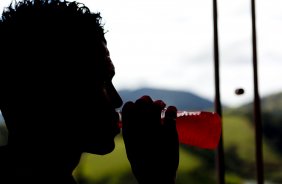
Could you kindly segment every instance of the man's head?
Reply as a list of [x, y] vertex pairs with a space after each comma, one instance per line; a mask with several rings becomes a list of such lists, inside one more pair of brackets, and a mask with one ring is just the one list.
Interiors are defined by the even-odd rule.
[[118, 133], [116, 108], [121, 106], [122, 102], [111, 81], [115, 71], [109, 55], [99, 13], [93, 13], [85, 6], [76, 2], [70, 2], [55, 0], [24, 0], [6, 8], [0, 22], [1, 51], [1, 69], [0, 76], [2, 87], [0, 94], [0, 107], [6, 122], [9, 132], [9, 144], [30, 146], [31, 149], [45, 150], [48, 146], [51, 152], [56, 146], [57, 152], [74, 151], [78, 153], [83, 151], [100, 154], [104, 154], [113, 150], [114, 146], [113, 137]]

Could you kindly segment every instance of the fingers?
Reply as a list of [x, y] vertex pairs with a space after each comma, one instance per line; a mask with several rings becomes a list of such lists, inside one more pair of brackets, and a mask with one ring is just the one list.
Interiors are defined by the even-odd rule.
[[[176, 127], [177, 109], [177, 108], [173, 106], [169, 106], [166, 111], [163, 125], [163, 129], [165, 136], [167, 140], [165, 141], [169, 144], [176, 145], [180, 144], [178, 142], [178, 135]], [[175, 144], [176, 143], [178, 144]]]
[[165, 117], [163, 121], [163, 125], [164, 133], [167, 134], [168, 137], [173, 137], [178, 136], [177, 134], [176, 125], [177, 109], [177, 108], [173, 106], [169, 106], [166, 111], [165, 113]]
[[[148, 116], [152, 116], [153, 100], [148, 96], [142, 96], [142, 97], [137, 100], [136, 100], [135, 104], [136, 108], [136, 110], [139, 116], [138, 119], [140, 118], [140, 119], [144, 118]], [[146, 123], [145, 121], [144, 123]]]
[[174, 106], [169, 106], [166, 110], [165, 115], [165, 119], [170, 120], [174, 120], [175, 122], [177, 115], [177, 108]]
[[[177, 109], [173, 106], [169, 106], [165, 112], [164, 123], [161, 123], [161, 113], [167, 105], [164, 102], [160, 100], [153, 101], [151, 97], [147, 96], [143, 96], [134, 102], [126, 102], [122, 108], [123, 136], [127, 155], [134, 173], [138, 177], [140, 173], [154, 173], [157, 171], [158, 174], [167, 176], [171, 174], [174, 175], [177, 169], [179, 161], [179, 146], [178, 137], [176, 129], [176, 122]], [[144, 174], [140, 177], [146, 176]]]
[[[159, 100], [153, 101], [151, 97], [146, 95], [145, 95], [135, 101], [135, 103], [130, 101], [130, 102], [125, 103], [125, 104], [122, 109], [123, 128], [126, 128], [123, 126], [132, 126], [127, 124], [131, 122], [132, 125], [133, 121], [135, 127], [139, 126], [139, 129], [145, 128], [151, 128], [162, 125], [161, 115], [166, 106], [166, 104], [161, 100]], [[170, 106], [167, 111], [166, 113], [167, 119], [175, 119], [176, 117], [176, 108], [172, 106]], [[169, 122], [171, 121], [167, 121], [165, 122]]]
[[134, 121], [134, 120], [136, 116], [135, 104], [131, 101], [125, 103], [122, 109], [122, 119], [123, 129], [127, 129], [128, 127], [129, 125], [130, 127], [130, 122]]
[[142, 98], [137, 99], [135, 103], [139, 105], [141, 105], [152, 104], [153, 102], [153, 101], [150, 96], [145, 95], [141, 97]]
[[161, 110], [163, 110], [166, 106], [166, 104], [161, 100], [157, 100], [154, 102], [155, 106], [156, 106]]
[[166, 111], [165, 114], [164, 122], [163, 127], [163, 132], [165, 136], [163, 136], [164, 141], [166, 145], [167, 146], [171, 149], [167, 150], [166, 156], [171, 157], [169, 158], [174, 158], [176, 159], [168, 160], [166, 164], [169, 165], [169, 168], [173, 168], [176, 169], [178, 168], [179, 160], [179, 142], [178, 135], [176, 127], [177, 109], [177, 108], [173, 106], [169, 106]]
[[135, 102], [136, 108], [136, 110], [140, 116], [139, 115], [139, 120], [143, 120], [143, 126], [145, 126], [147, 128], [156, 128], [161, 125], [161, 111], [165, 108], [166, 104], [163, 101], [159, 100], [153, 101], [151, 97], [146, 95], [140, 98]]
[[146, 95], [143, 96], [137, 100], [136, 99], [136, 103], [135, 101], [136, 105], [141, 106], [153, 105], [157, 107], [162, 110], [166, 107], [166, 104], [161, 100], [159, 100], [153, 101], [151, 97]]

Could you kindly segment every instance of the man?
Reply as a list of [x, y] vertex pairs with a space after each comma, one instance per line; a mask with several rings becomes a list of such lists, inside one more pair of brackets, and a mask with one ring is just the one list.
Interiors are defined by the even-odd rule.
[[[1, 46], [1, 69], [0, 76], [2, 88], [0, 94], [0, 107], [9, 132], [8, 145], [0, 149], [0, 183], [16, 184], [20, 183], [39, 184], [71, 184], [75, 183], [71, 173], [77, 165], [83, 152], [103, 155], [111, 152], [114, 148], [114, 138], [120, 131], [118, 126], [119, 116], [115, 109], [122, 106], [122, 101], [112, 83], [115, 71], [107, 46], [100, 14], [91, 12], [87, 7], [80, 3], [55, 0], [24, 0], [14, 5], [10, 5], [3, 13], [0, 24]], [[178, 166], [178, 142], [175, 124], [176, 108], [168, 106], [167, 115], [163, 122], [160, 119], [161, 110], [165, 108], [165, 104], [161, 101], [153, 101], [149, 96], [144, 96], [135, 102], [127, 102], [123, 108], [123, 134], [128, 158], [137, 181], [141, 184], [146, 183], [158, 183], [171, 184], [175, 182], [176, 171]]]

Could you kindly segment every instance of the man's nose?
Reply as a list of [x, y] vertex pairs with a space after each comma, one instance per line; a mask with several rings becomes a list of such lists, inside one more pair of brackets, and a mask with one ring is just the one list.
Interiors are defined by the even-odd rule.
[[111, 87], [113, 87], [111, 96], [112, 100], [113, 103], [115, 108], [119, 108], [123, 105], [123, 101], [121, 97], [118, 93], [114, 86]]
[[116, 90], [116, 95], [117, 95], [115, 104], [116, 102], [115, 107], [115, 108], [119, 108], [123, 105], [123, 101], [121, 97], [120, 96]]

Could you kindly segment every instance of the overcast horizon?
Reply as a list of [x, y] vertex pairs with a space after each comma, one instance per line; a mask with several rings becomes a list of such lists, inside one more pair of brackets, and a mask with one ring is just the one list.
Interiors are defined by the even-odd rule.
[[[105, 24], [107, 42], [111, 57], [116, 68], [116, 75], [113, 82], [117, 89], [136, 89], [142, 87], [149, 87], [184, 91], [188, 91], [210, 100], [214, 99], [213, 37], [212, 1], [202, 0], [194, 1], [188, 0], [77, 0], [88, 6], [92, 12], [100, 12]], [[230, 0], [218, 0], [218, 14], [220, 57], [220, 74], [221, 100], [223, 104], [235, 107], [251, 101], [253, 97], [252, 45], [251, 34], [251, 1], [241, 0], [234, 1]], [[276, 0], [256, 0], [258, 56], [259, 92], [261, 97], [282, 91], [282, 82], [278, 81], [282, 78], [282, 34], [282, 1]], [[245, 88], [245, 93], [239, 96], [234, 94], [235, 88]], [[0, 5], [1, 10], [11, 2], [10, 0], [1, 0]]]

